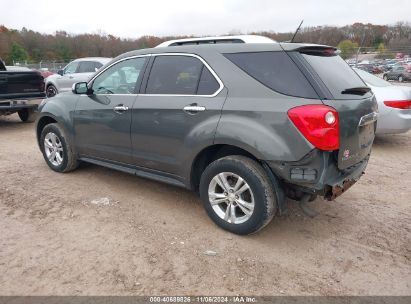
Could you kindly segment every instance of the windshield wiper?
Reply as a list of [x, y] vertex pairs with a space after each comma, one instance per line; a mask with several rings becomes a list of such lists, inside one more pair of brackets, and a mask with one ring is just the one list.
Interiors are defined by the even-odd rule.
[[356, 87], [352, 88], [349, 88], [342, 91], [341, 94], [348, 94], [359, 95], [363, 95], [371, 91], [372, 90], [368, 87]]

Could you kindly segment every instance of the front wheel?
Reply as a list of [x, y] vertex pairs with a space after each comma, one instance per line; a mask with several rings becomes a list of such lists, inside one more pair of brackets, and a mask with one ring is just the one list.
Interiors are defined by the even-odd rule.
[[403, 76], [399, 76], [398, 79], [399, 82], [403, 82]]
[[388, 76], [386, 75], [384, 75], [383, 78], [385, 81], [388, 81]]
[[61, 127], [57, 123], [53, 123], [45, 126], [41, 133], [40, 140], [40, 145], [43, 156], [46, 162], [51, 169], [57, 172], [68, 172], [74, 170], [78, 166], [78, 162], [76, 158], [76, 155], [67, 139], [65, 133]]
[[270, 222], [277, 210], [277, 202], [274, 188], [267, 174], [261, 166], [255, 161], [249, 158], [242, 156], [229, 156], [217, 160], [212, 163], [206, 168], [201, 177], [200, 184], [200, 195], [205, 209], [212, 220], [220, 227], [236, 234], [243, 235], [250, 234], [258, 231], [264, 227]]
[[46, 93], [47, 98], [50, 98], [58, 94], [57, 88], [53, 85], [51, 84], [47, 86]]

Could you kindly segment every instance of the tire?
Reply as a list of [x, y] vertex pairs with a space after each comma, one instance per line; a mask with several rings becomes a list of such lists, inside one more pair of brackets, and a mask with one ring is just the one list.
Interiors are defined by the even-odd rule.
[[[245, 235], [257, 232], [267, 225], [273, 218], [277, 210], [276, 191], [267, 174], [260, 164], [250, 158], [242, 156], [228, 156], [219, 159], [211, 163], [203, 172], [200, 181], [200, 195], [203, 205], [209, 216], [219, 227], [236, 234]], [[228, 192], [236, 188], [235, 184], [240, 179], [236, 177], [240, 177], [244, 180], [237, 188], [240, 190], [249, 187], [248, 190], [241, 192]], [[225, 191], [220, 185], [221, 181], [220, 176], [223, 176], [228, 184]], [[213, 196], [220, 202], [212, 204]], [[241, 201], [242, 204], [236, 203]], [[230, 216], [234, 213], [234, 217]]]
[[[73, 148], [68, 141], [64, 131], [57, 123], [53, 123], [45, 126], [41, 132], [40, 141], [40, 147], [44, 158], [49, 167], [53, 170], [57, 172], [68, 172], [73, 170], [77, 168], [78, 164], [77, 158]], [[55, 157], [54, 158], [52, 154], [54, 148], [54, 152]], [[47, 139], [48, 145], [45, 143]]]
[[34, 110], [32, 109], [23, 109], [19, 111], [18, 110], [18, 115], [22, 122], [29, 123], [34, 122], [37, 116]]
[[53, 97], [58, 94], [58, 91], [56, 87], [52, 84], [51, 84], [47, 86], [46, 93], [47, 98], [49, 98]]
[[385, 81], [388, 81], [388, 76], [386, 75], [384, 75], [383, 78]]
[[401, 74], [398, 78], [399, 83], [400, 82], [403, 82], [404, 80], [402, 75]]

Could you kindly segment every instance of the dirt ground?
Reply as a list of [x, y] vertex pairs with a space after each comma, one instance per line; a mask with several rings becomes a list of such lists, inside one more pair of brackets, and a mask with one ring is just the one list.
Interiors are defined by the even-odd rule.
[[[326, 202], [318, 198], [312, 205], [320, 214], [313, 219], [304, 216], [296, 203], [290, 200], [288, 214], [275, 220], [257, 235], [242, 237], [223, 231], [213, 224], [204, 211], [197, 196], [189, 191], [88, 164], [69, 174], [58, 174], [48, 168], [36, 145], [33, 124], [22, 124], [15, 115], [0, 119], [0, 295], [280, 295], [411, 295], [411, 133], [377, 138], [367, 172], [356, 185], [334, 202]], [[216, 251], [216, 255], [205, 255], [206, 250]]]

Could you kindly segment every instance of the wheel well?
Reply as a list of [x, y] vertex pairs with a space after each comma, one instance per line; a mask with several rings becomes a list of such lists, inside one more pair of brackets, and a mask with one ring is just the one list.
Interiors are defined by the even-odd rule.
[[192, 165], [191, 172], [191, 185], [193, 190], [197, 191], [199, 186], [201, 175], [207, 166], [214, 161], [220, 158], [231, 155], [242, 155], [250, 158], [255, 160], [259, 160], [257, 158], [247, 151], [238, 147], [229, 145], [214, 145], [206, 148], [201, 151], [196, 157]]
[[46, 125], [58, 122], [53, 118], [48, 116], [44, 116], [38, 121], [36, 133], [37, 133], [37, 139], [40, 140], [40, 136], [42, 131]]

